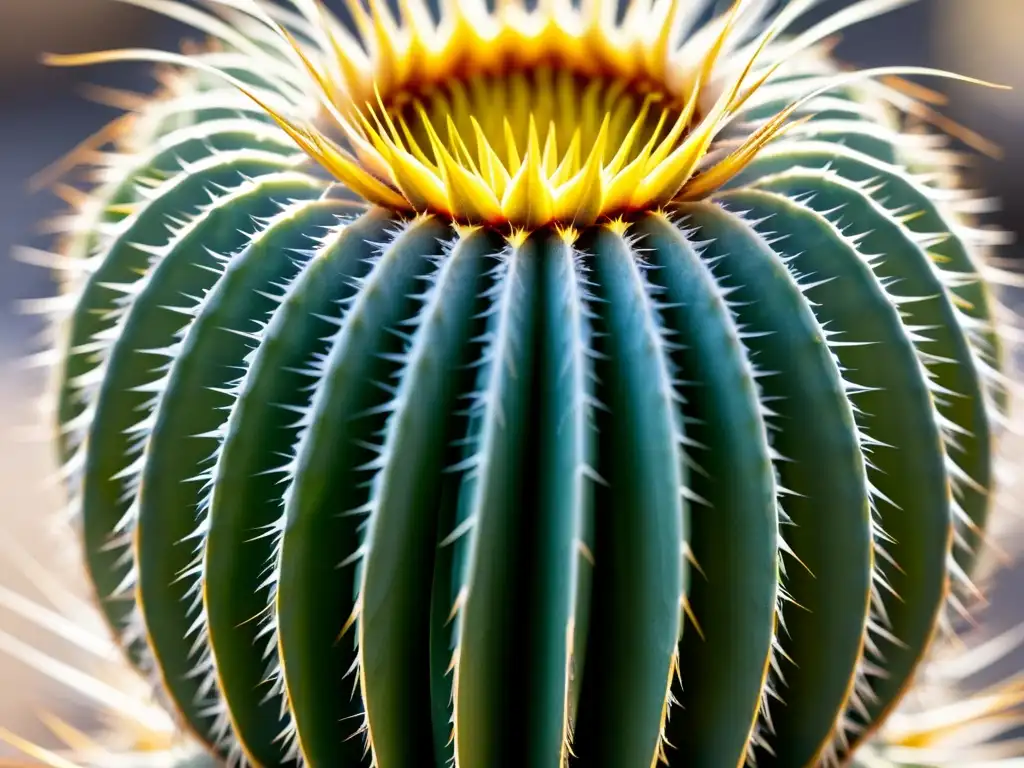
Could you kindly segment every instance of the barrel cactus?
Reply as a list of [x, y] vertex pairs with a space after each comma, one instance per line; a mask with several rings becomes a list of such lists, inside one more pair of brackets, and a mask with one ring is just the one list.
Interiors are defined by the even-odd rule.
[[[988, 285], [1002, 274], [983, 252], [1001, 237], [978, 224], [979, 200], [956, 186], [957, 156], [938, 132], [911, 128], [932, 118], [929, 93], [897, 76], [948, 74], [908, 66], [846, 72], [829, 58], [831, 36], [904, 0], [862, 0], [813, 25], [800, 23], [815, 0], [740, 0], [721, 13], [705, 0], [482, 2], [352, 2], [337, 16], [312, 0], [127, 0], [192, 25], [209, 39], [189, 55], [136, 49], [50, 58], [58, 66], [141, 60], [160, 64], [165, 88], [72, 158], [97, 168], [60, 248], [66, 311], [58, 317], [55, 409], [60, 457], [97, 602], [125, 651], [191, 739], [228, 765], [411, 768], [739, 766], [967, 764], [960, 731], [997, 736], [1021, 697], [1002, 689], [950, 722], [893, 742], [884, 724], [973, 591], [970, 578], [993, 501], [995, 442], [1007, 425], [1010, 389], [1002, 360], [999, 309]], [[79, 762], [103, 768], [123, 763], [79, 754]], [[955, 747], [923, 750], [955, 731]]]

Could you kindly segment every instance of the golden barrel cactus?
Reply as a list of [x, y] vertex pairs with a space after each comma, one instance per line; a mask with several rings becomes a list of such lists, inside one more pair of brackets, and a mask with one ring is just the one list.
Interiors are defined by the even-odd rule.
[[[1020, 700], [1012, 686], [966, 702], [950, 722], [885, 730], [952, 606], [963, 605], [993, 500], [995, 443], [1008, 424], [1010, 389], [1002, 352], [1000, 311], [989, 285], [1003, 274], [983, 253], [1000, 237], [976, 223], [977, 199], [956, 187], [956, 158], [939, 132], [908, 130], [915, 120], [947, 125], [925, 104], [934, 95], [900, 77], [951, 74], [910, 66], [845, 72], [828, 55], [833, 34], [905, 2], [861, 0], [812, 25], [802, 22], [815, 0], [739, 0], [720, 12], [704, 0], [537, 0], [348, 3], [339, 16], [313, 0], [127, 0], [193, 26], [207, 41], [189, 54], [134, 49], [51, 57], [53, 65], [151, 61], [164, 67], [166, 89], [157, 99], [130, 102], [131, 113], [73, 159], [98, 166], [57, 259], [65, 274], [55, 398], [59, 449], [97, 600], [130, 660], [156, 687], [181, 730], [216, 763], [325, 768], [605, 768], [866, 765], [966, 763], [965, 735], [996, 736]], [[49, 759], [108, 768], [142, 756], [58, 756], [24, 745]], [[952, 734], [957, 748], [926, 750]]]

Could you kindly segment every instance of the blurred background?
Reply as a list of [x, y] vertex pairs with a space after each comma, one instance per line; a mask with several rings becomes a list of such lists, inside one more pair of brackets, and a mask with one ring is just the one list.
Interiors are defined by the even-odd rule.
[[[82, 582], [73, 562], [55, 542], [52, 512], [60, 506], [60, 495], [47, 479], [53, 472], [49, 447], [29, 434], [39, 421], [33, 405], [44, 384], [41, 374], [16, 362], [37, 350], [38, 320], [17, 313], [19, 300], [51, 295], [54, 289], [46, 271], [14, 261], [9, 255], [15, 245], [46, 247], [47, 240], [36, 224], [59, 210], [62, 204], [46, 192], [30, 192], [29, 179], [117, 114], [82, 97], [82, 84], [94, 83], [146, 90], [153, 84], [144, 67], [113, 66], [97, 70], [49, 70], [38, 64], [41, 51], [66, 52], [137, 45], [176, 48], [186, 32], [157, 16], [111, 0], [0, 0], [0, 527], [0, 544], [14, 543], [52, 569], [66, 569], [76, 589]], [[909, 64], [936, 66], [1006, 83], [1017, 89], [1010, 93], [973, 87], [945, 86], [952, 98], [946, 113], [1004, 147], [1003, 159], [979, 158], [972, 181], [1004, 201], [995, 221], [1010, 231], [1024, 231], [1024, 49], [1020, 38], [1024, 25], [1024, 0], [921, 0], [878, 21], [847, 31], [837, 53], [854, 65]], [[78, 720], [76, 699], [65, 689], [0, 654], [0, 724], [29, 737], [44, 739], [36, 714], [43, 709]], [[1007, 571], [998, 581], [985, 620], [999, 629], [1024, 619], [1024, 569]], [[14, 633], [41, 650], [57, 650], [68, 659], [67, 647], [0, 610], [0, 633]], [[6, 549], [0, 547], [0, 584], [30, 593], [41, 586], [22, 572]], [[821, 13], [848, 4], [849, 0], [823, 1]], [[1016, 256], [1023, 251], [1013, 246], [1003, 255]]]

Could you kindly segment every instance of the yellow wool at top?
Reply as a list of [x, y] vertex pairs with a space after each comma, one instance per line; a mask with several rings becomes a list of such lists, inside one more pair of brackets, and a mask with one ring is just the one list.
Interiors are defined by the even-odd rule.
[[[578, 9], [567, 0], [543, 0], [534, 11], [517, 2], [500, 2], [493, 12], [480, 0], [443, 0], [436, 23], [423, 0], [402, 0], [399, 20], [378, 0], [367, 9], [356, 0], [347, 3], [359, 35], [357, 40], [316, 2], [297, 3], [312, 40], [300, 44], [270, 9], [238, 0], [217, 2], [263, 19], [278, 35], [263, 47], [208, 20], [181, 14], [267, 66], [260, 75], [287, 87], [286, 76], [303, 73], [319, 102], [319, 115], [305, 118], [236, 82], [271, 114], [299, 146], [341, 182], [368, 201], [398, 210], [439, 213], [464, 223], [506, 224], [526, 230], [553, 223], [577, 227], [630, 211], [655, 209], [672, 201], [701, 199], [736, 176], [768, 142], [801, 122], [789, 119], [806, 102], [847, 82], [892, 74], [949, 74], [916, 67], [879, 68], [840, 76], [822, 69], [813, 48], [839, 29], [909, 1], [873, 0], [857, 3], [793, 38], [780, 38], [817, 0], [793, 1], [756, 35], [773, 4], [764, 0], [737, 0], [729, 12], [689, 36], [703, 5], [682, 0], [635, 0], [619, 19], [611, 0], [588, 0]], [[782, 95], [790, 105], [741, 136], [716, 142], [744, 107]], [[140, 57], [186, 64], [174, 55], [135, 51], [114, 51], [50, 59], [57, 64], [78, 64]], [[814, 74], [784, 88], [765, 86], [778, 69], [795, 61]]]

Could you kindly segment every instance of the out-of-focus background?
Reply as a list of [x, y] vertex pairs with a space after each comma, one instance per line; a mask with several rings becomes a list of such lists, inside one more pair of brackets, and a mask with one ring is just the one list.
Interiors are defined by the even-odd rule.
[[[42, 51], [67, 52], [142, 44], [176, 49], [184, 31], [147, 12], [113, 0], [0, 0], [0, 546], [0, 585], [30, 592], [40, 586], [19, 570], [6, 546], [12, 543], [56, 571], [69, 573], [72, 586], [81, 589], [82, 581], [66, 548], [53, 543], [54, 515], [61, 497], [49, 479], [54, 470], [47, 443], [33, 439], [31, 427], [40, 425], [32, 404], [44, 386], [41, 372], [20, 366], [17, 360], [37, 351], [38, 319], [17, 314], [17, 302], [54, 292], [46, 271], [14, 261], [9, 255], [14, 245], [47, 246], [35, 223], [53, 215], [62, 205], [46, 192], [30, 193], [29, 179], [116, 114], [81, 97], [82, 84], [95, 83], [147, 90], [152, 84], [144, 67], [117, 66], [87, 71], [49, 70], [38, 62]], [[1016, 92], [937, 84], [952, 95], [947, 114], [1004, 147], [1003, 159], [978, 158], [975, 181], [1003, 200], [1003, 210], [995, 217], [1006, 229], [1024, 231], [1024, 22], [1024, 0], [923, 0], [846, 33], [838, 55], [855, 65], [914, 64], [947, 68], [1013, 85]], [[64, 687], [10, 661], [0, 652], [0, 725], [45, 740], [35, 713], [45, 709], [76, 719], [77, 699]], [[986, 620], [1001, 628], [1024, 618], [1024, 569], [1011, 570], [998, 581]], [[65, 646], [0, 610], [0, 651], [4, 633], [13, 633], [41, 650], [58, 650], [63, 658], [74, 658]], [[848, 4], [852, 0], [825, 0], [821, 12]], [[1024, 251], [1011, 247], [1004, 256], [1021, 255]]]

